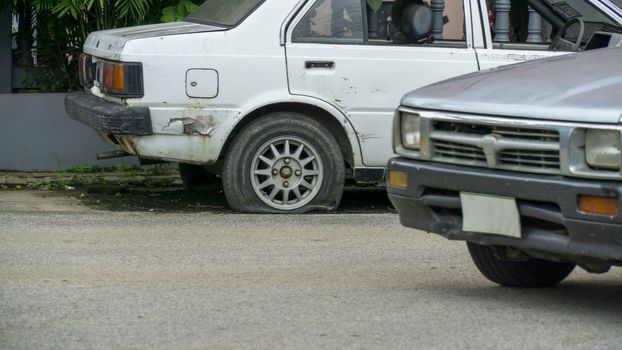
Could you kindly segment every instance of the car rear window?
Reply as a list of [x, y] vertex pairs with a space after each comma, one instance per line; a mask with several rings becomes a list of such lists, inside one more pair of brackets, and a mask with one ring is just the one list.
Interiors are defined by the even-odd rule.
[[266, 0], [206, 0], [194, 11], [185, 19], [186, 21], [217, 25], [228, 27], [232, 27], [237, 25], [240, 23]]

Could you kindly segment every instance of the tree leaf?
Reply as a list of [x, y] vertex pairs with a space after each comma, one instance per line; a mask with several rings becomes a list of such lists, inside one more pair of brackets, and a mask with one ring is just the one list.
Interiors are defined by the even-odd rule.
[[380, 8], [383, 2], [383, 0], [367, 0], [367, 2], [371, 9], [375, 12], [377, 12]]

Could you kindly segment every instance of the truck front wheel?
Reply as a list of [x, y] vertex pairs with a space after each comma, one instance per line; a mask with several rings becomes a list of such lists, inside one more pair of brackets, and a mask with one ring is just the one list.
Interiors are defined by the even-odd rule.
[[526, 261], [507, 261], [500, 259], [496, 256], [493, 247], [467, 242], [468, 249], [472, 259], [480, 272], [488, 279], [493, 282], [504, 286], [533, 288], [538, 287], [545, 287], [557, 284], [567, 277], [574, 270], [575, 265], [566, 263], [562, 263], [532, 258]]
[[330, 210], [337, 207], [341, 199], [345, 177], [343, 156], [336, 140], [326, 128], [315, 120], [299, 113], [281, 112], [266, 115], [246, 125], [236, 137], [226, 152], [222, 178], [224, 192], [230, 206], [237, 211], [256, 213], [300, 213], [312, 210]]

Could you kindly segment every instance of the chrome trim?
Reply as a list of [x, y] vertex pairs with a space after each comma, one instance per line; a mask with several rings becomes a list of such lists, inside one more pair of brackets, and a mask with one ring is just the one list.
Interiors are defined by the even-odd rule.
[[[562, 122], [542, 120], [472, 115], [448, 112], [442, 112], [414, 109], [402, 106], [397, 110], [394, 125], [394, 143], [395, 153], [405, 157], [454, 164], [489, 168], [530, 173], [554, 174], [574, 177], [620, 181], [622, 177], [622, 169], [618, 171], [603, 170], [590, 168], [586, 161], [585, 152], [585, 134], [587, 129], [608, 130], [619, 130], [622, 134], [622, 125], [614, 124], [595, 124]], [[490, 134], [481, 136], [434, 130], [432, 126], [434, 121], [450, 122], [486, 126], [491, 126], [532, 129], [557, 132], [560, 138], [556, 141], [521, 139], [502, 137]], [[540, 168], [520, 165], [512, 165], [498, 161], [499, 153], [505, 149], [548, 152], [559, 151], [559, 167], [544, 167]], [[457, 143], [476, 147], [480, 149], [485, 156], [486, 160], [466, 159], [457, 160], [446, 157], [435, 156], [433, 145], [434, 140]], [[416, 114], [420, 115], [422, 144], [419, 151], [404, 148], [401, 141], [400, 118], [400, 112]], [[543, 159], [540, 164], [552, 165], [557, 163]], [[542, 158], [551, 156], [543, 154]]]
[[291, 21], [305, 4], [308, 0], [300, 0], [295, 6], [285, 19], [281, 26], [280, 31], [280, 46], [284, 46], [286, 42], [286, 32], [289, 25]]
[[622, 16], [622, 9], [621, 9], [617, 6], [609, 1], [605, 0], [600, 0], [599, 3], [606, 7], [609, 10], [619, 16]]

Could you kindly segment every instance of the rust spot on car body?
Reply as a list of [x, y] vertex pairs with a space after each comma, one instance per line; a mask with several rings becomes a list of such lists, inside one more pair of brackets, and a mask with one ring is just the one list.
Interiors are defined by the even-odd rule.
[[[208, 136], [212, 133], [215, 128], [214, 123], [205, 123], [198, 120], [194, 118], [184, 117], [186, 118], [174, 118], [170, 119], [169, 123], [162, 129], [170, 129], [177, 130], [181, 133], [188, 135], [201, 135]], [[213, 118], [209, 118], [209, 120], [213, 120]]]

